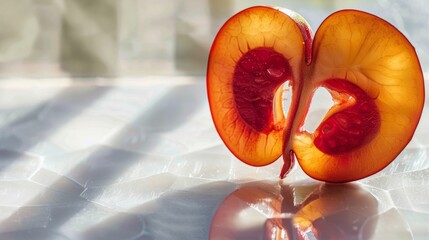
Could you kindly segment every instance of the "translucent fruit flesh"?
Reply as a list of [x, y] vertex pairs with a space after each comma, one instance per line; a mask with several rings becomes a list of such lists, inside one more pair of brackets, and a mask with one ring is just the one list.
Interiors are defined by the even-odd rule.
[[226, 22], [217, 35], [210, 51], [207, 74], [207, 89], [211, 113], [217, 131], [226, 145], [234, 155], [245, 163], [256, 166], [266, 165], [278, 159], [282, 153], [283, 130], [286, 124], [282, 102], [282, 84], [288, 80], [299, 79], [301, 74], [300, 65], [304, 63], [305, 52], [301, 30], [294, 20], [280, 10], [269, 7], [253, 7], [240, 12]]
[[[282, 174], [289, 170], [295, 157], [305, 172], [313, 178], [329, 182], [344, 182], [356, 180], [378, 172], [394, 160], [411, 139], [420, 117], [424, 101], [424, 83], [419, 61], [413, 47], [399, 31], [387, 22], [371, 14], [353, 10], [345, 10], [334, 13], [323, 22], [312, 40], [307, 23], [296, 13], [268, 7], [253, 7], [236, 14], [220, 29], [211, 49], [207, 74], [207, 87], [211, 112], [216, 128], [225, 144], [237, 158], [250, 165], [261, 166], [274, 162], [282, 153], [285, 163]], [[302, 128], [313, 93], [320, 86], [328, 89], [335, 103], [314, 133], [307, 132]], [[286, 117], [283, 113], [281, 87], [286, 82], [292, 86], [292, 100]]]
[[[307, 80], [318, 86], [323, 86], [330, 79], [341, 79], [354, 85], [363, 92], [364, 101], [356, 99], [356, 105], [366, 102], [365, 106], [358, 107], [362, 112], [367, 106], [370, 111], [378, 110], [378, 117], [375, 112], [364, 117], [365, 125], [361, 130], [365, 130], [361, 135], [366, 137], [361, 145], [352, 148], [347, 151], [340, 151], [328, 152], [316, 144], [317, 133], [311, 134], [300, 131], [296, 132], [293, 142], [293, 150], [303, 170], [311, 177], [328, 182], [345, 182], [360, 179], [371, 175], [381, 170], [394, 160], [410, 141], [418, 124], [424, 104], [424, 83], [420, 64], [414, 49], [407, 39], [395, 28], [387, 22], [373, 15], [359, 11], [351, 10], [345, 10], [334, 13], [323, 22], [317, 31], [313, 43], [313, 61], [309, 69], [312, 76]], [[351, 115], [352, 106], [343, 107], [339, 104], [330, 110], [319, 128], [321, 131], [323, 123], [336, 113]], [[337, 92], [331, 91], [334, 102], [341, 98], [339, 93], [353, 95], [353, 90], [342, 90]], [[348, 116], [348, 124], [359, 118]], [[351, 128], [349, 134], [353, 132]]]

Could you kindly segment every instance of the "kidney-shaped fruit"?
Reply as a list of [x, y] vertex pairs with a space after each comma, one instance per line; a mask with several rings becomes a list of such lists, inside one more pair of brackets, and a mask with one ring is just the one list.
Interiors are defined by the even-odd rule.
[[[304, 171], [313, 178], [329, 182], [344, 182], [356, 180], [378, 172], [394, 160], [412, 138], [422, 112], [424, 101], [424, 87], [422, 71], [414, 48], [398, 30], [386, 21], [371, 14], [355, 10], [344, 10], [334, 13], [324, 20], [313, 38], [308, 23], [299, 15], [287, 9], [257, 6], [243, 10], [228, 20], [220, 30], [215, 39], [210, 52], [207, 74], [207, 90], [212, 117], [219, 135], [230, 150], [238, 159], [250, 165], [259, 166], [270, 164], [282, 155], [285, 163], [281, 173], [281, 178], [290, 170], [296, 158]], [[314, 92], [321, 87], [327, 89], [335, 102], [314, 132], [306, 131], [303, 126]], [[285, 84], [292, 89], [290, 105], [284, 114], [283, 97]]]

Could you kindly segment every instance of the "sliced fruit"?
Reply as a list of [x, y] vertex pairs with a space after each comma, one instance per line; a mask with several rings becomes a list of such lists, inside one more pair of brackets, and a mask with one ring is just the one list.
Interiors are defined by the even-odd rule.
[[[333, 14], [325, 20], [315, 34], [312, 65], [308, 68], [310, 82], [315, 86], [326, 87], [332, 94], [335, 104], [315, 132], [311, 134], [301, 131], [294, 136], [293, 149], [302, 168], [310, 176], [317, 179], [332, 182], [342, 182], [356, 180], [374, 174], [388, 165], [398, 155], [411, 139], [419, 121], [424, 103], [424, 85], [422, 72], [415, 50], [406, 38], [395, 28], [385, 21], [371, 14], [353, 10], [345, 10]], [[329, 134], [323, 134], [330, 126], [335, 126]], [[352, 98], [343, 100], [345, 94]]]
[[225, 144], [237, 158], [250, 165], [260, 166], [268, 164], [276, 160], [282, 153], [282, 147], [283, 133], [286, 123], [283, 111], [282, 96], [283, 84], [288, 81], [294, 90], [295, 79], [301, 79], [301, 70], [305, 60], [305, 50], [304, 39], [301, 30], [304, 23], [297, 14], [269, 7], [253, 7], [240, 12], [226, 22], [217, 35], [210, 52], [207, 75], [207, 88], [211, 112], [217, 130]]
[[[211, 49], [207, 74], [207, 87], [211, 112], [216, 128], [226, 145], [237, 158], [250, 165], [261, 166], [274, 162], [282, 153], [285, 164], [281, 172], [281, 178], [288, 172], [296, 158], [305, 172], [313, 178], [329, 182], [346, 182], [366, 177], [383, 169], [401, 152], [412, 138], [422, 112], [424, 101], [424, 87], [423, 76], [418, 58], [412, 45], [395, 27], [379, 17], [356, 10], [345, 10], [334, 13], [323, 22], [312, 40], [310, 29], [301, 16], [288, 10], [265, 7], [252, 7], [237, 14], [227, 21], [218, 33]], [[324, 87], [331, 93], [334, 103], [313, 134], [302, 128], [314, 93], [318, 87]], [[292, 99], [286, 118], [283, 113], [282, 94], [283, 84], [292, 86]]]

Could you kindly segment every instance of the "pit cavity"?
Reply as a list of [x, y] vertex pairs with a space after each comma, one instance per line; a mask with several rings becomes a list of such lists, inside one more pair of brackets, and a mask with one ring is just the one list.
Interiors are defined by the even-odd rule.
[[312, 98], [306, 118], [302, 130], [310, 133], [314, 133], [316, 129], [321, 123], [324, 117], [332, 106], [334, 105], [334, 100], [333, 102], [332, 97], [327, 89], [319, 86], [316, 90]]

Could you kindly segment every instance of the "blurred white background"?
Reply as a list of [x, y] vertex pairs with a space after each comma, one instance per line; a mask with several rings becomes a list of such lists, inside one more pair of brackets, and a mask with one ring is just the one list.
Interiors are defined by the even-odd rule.
[[61, 77], [68, 76], [87, 77], [100, 76], [115, 77], [120, 76], [135, 77], [151, 75], [175, 76], [180, 75], [204, 75], [208, 54], [213, 38], [220, 27], [230, 16], [246, 7], [253, 5], [270, 5], [286, 7], [298, 12], [308, 20], [315, 31], [322, 20], [334, 11], [345, 8], [356, 8], [376, 14], [389, 21], [401, 30], [416, 47], [422, 62], [423, 68], [427, 72], [429, 45], [429, 23], [425, 18], [429, 12], [423, 0], [406, 1], [400, 0], [366, 0], [362, 1], [342, 0], [325, 1], [315, 0], [273, 0], [259, 1], [237, 0], [231, 1], [223, 0], [92, 0], [0, 0], [0, 77]]

